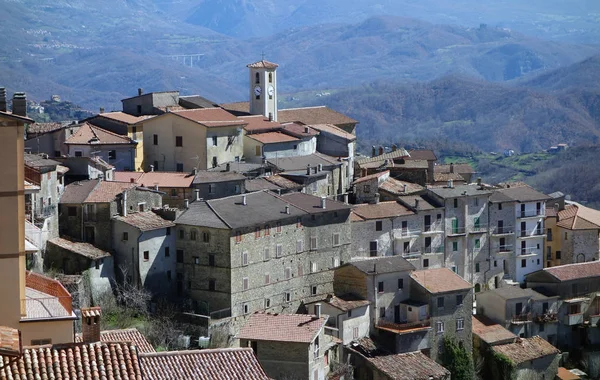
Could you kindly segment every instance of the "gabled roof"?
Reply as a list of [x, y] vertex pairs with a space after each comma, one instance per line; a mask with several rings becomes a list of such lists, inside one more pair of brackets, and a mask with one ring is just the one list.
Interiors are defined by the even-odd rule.
[[98, 179], [94, 180], [91, 180], [75, 182], [66, 186], [64, 192], [59, 201], [60, 204], [102, 203], [110, 202], [114, 200], [116, 196], [126, 190], [137, 187], [138, 185], [128, 182], [105, 181]]
[[377, 369], [387, 375], [389, 379], [402, 380], [440, 380], [450, 378], [450, 371], [419, 351], [414, 352], [390, 355], [369, 357], [365, 358]]
[[235, 126], [237, 125], [242, 126], [247, 124], [243, 120], [239, 119], [234, 115], [221, 108], [202, 108], [198, 109], [189, 109], [171, 111], [157, 117], [164, 117], [164, 115], [173, 114], [192, 121], [203, 125], [207, 127]]
[[354, 267], [366, 274], [378, 274], [399, 272], [410, 271], [415, 269], [414, 265], [409, 262], [401, 256], [383, 256], [379, 257], [358, 258], [354, 259], [344, 265], [349, 265]]
[[264, 132], [278, 130], [283, 126], [279, 123], [274, 121], [270, 121], [262, 115], [246, 115], [238, 118], [243, 122], [247, 123], [243, 128], [248, 132]]
[[288, 122], [300, 122], [307, 125], [332, 124], [337, 126], [347, 124], [355, 124], [359, 122], [343, 114], [333, 110], [325, 106], [315, 106], [313, 107], [308, 107], [284, 109], [279, 109], [277, 117], [279, 122], [283, 123]]
[[115, 219], [130, 225], [138, 229], [143, 232], [148, 231], [160, 229], [169, 227], [173, 227], [176, 225], [173, 222], [162, 218], [158, 215], [151, 211], [144, 212], [128, 213], [127, 216], [116, 216]]
[[471, 284], [448, 268], [437, 268], [433, 269], [421, 270], [412, 272], [410, 276], [417, 283], [430, 293], [434, 294], [441, 293], [469, 290], [472, 288]]
[[163, 380], [186, 379], [215, 380], [270, 380], [258, 361], [251, 348], [224, 348], [222, 349], [208, 349], [188, 351], [177, 351], [140, 354], [140, 363], [143, 375], [145, 380]]
[[[424, 211], [433, 210], [437, 208], [443, 208], [443, 205], [439, 205], [436, 201], [426, 194], [421, 195], [404, 195], [397, 198], [399, 202], [400, 202], [408, 207], [410, 207], [419, 211]], [[418, 206], [416, 205], [418, 200]]]
[[[129, 343], [134, 345], [139, 353], [153, 353], [157, 351], [154, 348], [147, 340], [141, 332], [135, 328], [130, 328], [126, 329], [106, 330], [100, 332], [100, 341], [107, 343], [114, 342], [125, 343]], [[82, 333], [78, 333], [75, 337], [75, 342], [79, 343], [83, 341]]]
[[[403, 148], [398, 148], [396, 151], [388, 152], [381, 155], [370, 157], [361, 157], [356, 159], [355, 161], [358, 165], [363, 166], [364, 164], [375, 163], [382, 163], [386, 160], [393, 160], [399, 158], [408, 157], [409, 153]], [[425, 160], [425, 164], [427, 168], [427, 163]], [[421, 161], [420, 159], [415, 161]]]
[[356, 140], [356, 136], [350, 133], [349, 133], [333, 124], [309, 124], [310, 128], [318, 130], [319, 132], [326, 133], [330, 134], [343, 139], [349, 142]]
[[34, 123], [36, 122], [32, 119], [25, 116], [21, 116], [7, 111], [0, 111], [0, 120], [4, 118], [5, 119], [14, 120], [19, 121], [23, 123]]
[[317, 152], [309, 155], [292, 157], [281, 157], [266, 160], [272, 165], [286, 172], [306, 170], [307, 166], [309, 165], [314, 168], [320, 164], [325, 167], [338, 166], [342, 163], [329, 156]]
[[314, 137], [320, 134], [319, 130], [310, 126], [304, 125], [300, 123], [293, 122], [291, 123], [287, 123], [282, 125], [281, 130], [290, 135], [300, 138]]
[[97, 248], [91, 244], [82, 242], [75, 242], [62, 238], [59, 237], [51, 239], [47, 242], [61, 248], [90, 259], [93, 260], [112, 256], [109, 252], [104, 251]]
[[345, 312], [358, 308], [369, 305], [370, 301], [363, 299], [351, 294], [345, 294], [347, 295], [334, 296], [336, 295], [331, 295], [324, 301], [333, 307]]
[[256, 313], [251, 315], [246, 323], [241, 329], [237, 337], [239, 339], [244, 339], [266, 341], [290, 342], [305, 343], [311, 343], [323, 328], [327, 320], [327, 316], [322, 316], [319, 318], [313, 315], [301, 314], [282, 314]]
[[271, 190], [275, 191], [283, 189], [281, 187], [271, 182], [266, 180], [263, 176], [259, 178], [251, 179], [245, 181], [245, 188], [246, 192], [252, 192], [256, 191]]
[[590, 230], [600, 229], [600, 211], [577, 204], [568, 205], [564, 210], [559, 211], [557, 225], [562, 228], [573, 230]]
[[406, 159], [410, 159], [433, 161], [437, 161], [437, 158], [435, 154], [432, 150], [422, 149], [412, 149], [408, 151], [410, 157]]
[[600, 277], [600, 261], [593, 261], [591, 262], [569, 264], [546, 268], [526, 275], [526, 280], [529, 282], [559, 282], [576, 280], [580, 279]]
[[327, 199], [325, 201], [325, 208], [321, 207], [322, 198], [320, 197], [298, 192], [283, 194], [280, 199], [310, 214], [330, 211], [343, 210], [350, 210], [351, 206], [335, 200]]
[[514, 343], [492, 346], [492, 350], [507, 357], [512, 362], [516, 365], [544, 357], [550, 355], [556, 355], [560, 353], [560, 351], [545, 340], [538, 336], [535, 336], [527, 339], [521, 337]]
[[199, 108], [209, 108], [218, 107], [218, 104], [210, 100], [199, 95], [191, 95], [187, 96], [179, 96], [179, 104], [184, 107], [188, 109]]
[[501, 343], [513, 342], [516, 340], [517, 336], [502, 326], [494, 322], [490, 319], [481, 315], [474, 315], [472, 318], [472, 333], [477, 336], [485, 342], [490, 345]]
[[462, 176], [458, 173], [435, 173], [433, 174], [434, 182], [438, 183], [442, 182], [444, 183], [451, 180], [455, 182], [456, 183], [460, 182], [464, 183], [466, 182], [463, 176]]
[[35, 168], [51, 167], [55, 167], [60, 164], [59, 162], [51, 159], [45, 158], [46, 156], [40, 154], [36, 154], [24, 153], [24, 162], [27, 166]]
[[274, 69], [278, 67], [280, 65], [264, 60], [264, 59], [247, 65], [248, 68], [257, 68]]
[[135, 145], [136, 144], [133, 140], [126, 136], [120, 135], [93, 125], [87, 122], [84, 122], [77, 131], [64, 142], [65, 144], [84, 145], [104, 145], [127, 144]]
[[389, 175], [389, 170], [385, 170], [380, 172], [379, 172], [362, 177], [358, 178], [351, 184], [354, 185], [371, 180], [387, 175]]
[[425, 188], [421, 185], [405, 181], [401, 181], [391, 177], [385, 180], [384, 182], [379, 185], [379, 191], [383, 190], [391, 194], [396, 195], [406, 195], [423, 191]]
[[354, 206], [353, 213], [365, 220], [392, 218], [403, 216], [414, 215], [414, 212], [396, 201], [387, 201], [374, 204], [361, 204]]
[[130, 182], [138, 184], [144, 187], [152, 188], [157, 185], [160, 188], [189, 188], [192, 184], [195, 177], [193, 174], [180, 172], [164, 172], [153, 171], [149, 172], [114, 172], [114, 180], [121, 182]]
[[463, 197], [483, 195], [488, 195], [492, 194], [492, 190], [488, 190], [481, 187], [477, 185], [457, 185], [452, 187], [447, 187], [431, 188], [430, 191], [434, 194], [440, 197], [445, 199]]
[[[149, 115], [135, 116], [123, 112], [117, 111], [113, 112], [101, 113], [95, 116], [98, 117], [104, 118], [124, 124], [132, 125], [137, 124], [141, 122], [150, 118], [154, 117], [156, 115]], [[92, 119], [95, 117], [91, 117], [93, 118], [89, 118]]]
[[287, 142], [292, 142], [299, 141], [299, 139], [289, 135], [276, 131], [274, 132], [267, 132], [263, 133], [247, 134], [246, 137], [257, 141], [263, 144], [267, 144]]
[[470, 174], [475, 173], [475, 171], [470, 164], [462, 163], [456, 164], [438, 164], [434, 166], [434, 173], [461, 173]]
[[38, 346], [23, 349], [23, 355], [16, 360], [10, 357], [2, 356], [0, 364], [0, 378], [7, 379], [101, 379], [142, 380], [142, 374], [139, 363], [138, 352], [135, 346], [124, 343], [106, 343], [98, 342], [89, 344], [81, 343]]
[[526, 185], [522, 186], [512, 187], [499, 189], [494, 191], [490, 197], [490, 202], [504, 202], [508, 201], [523, 202], [546, 201], [550, 200], [550, 197], [536, 190], [529, 186]]
[[497, 295], [505, 300], [520, 298], [530, 298], [535, 300], [539, 300], [548, 299], [549, 297], [545, 295], [541, 294], [530, 288], [521, 288], [518, 286], [503, 286], [503, 287], [492, 289], [480, 294], [488, 293], [493, 293]]
[[29, 126], [27, 129], [27, 134], [42, 134], [52, 132], [66, 127], [69, 123], [57, 122], [51, 122], [39, 123], [39, 122]]
[[[196, 176], [193, 179], [193, 184], [217, 183], [221, 182], [236, 181], [242, 181], [246, 179], [244, 175], [235, 171], [206, 171], [202, 170], [197, 172]], [[232, 163], [232, 167], [234, 166]]]

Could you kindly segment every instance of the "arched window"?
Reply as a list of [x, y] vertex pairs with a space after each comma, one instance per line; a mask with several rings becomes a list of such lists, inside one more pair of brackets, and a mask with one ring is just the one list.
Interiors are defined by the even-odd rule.
[[273, 76], [271, 72], [270, 71], [268, 77], [269, 83], [272, 83], [273, 81]]
[[480, 284], [475, 284], [475, 293], [476, 293], [480, 292], [481, 288]]
[[260, 76], [258, 72], [255, 75], [255, 83], [258, 84], [260, 83]]
[[580, 263], [586, 262], [585, 261], [585, 255], [582, 253], [581, 253], [577, 255], [577, 261], [575, 262]]

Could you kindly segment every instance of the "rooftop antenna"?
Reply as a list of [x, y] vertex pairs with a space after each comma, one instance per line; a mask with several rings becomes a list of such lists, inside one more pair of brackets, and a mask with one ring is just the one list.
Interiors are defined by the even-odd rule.
[[264, 49], [261, 54], [262, 58], [261, 60], [265, 61], [264, 60], [265, 56]]

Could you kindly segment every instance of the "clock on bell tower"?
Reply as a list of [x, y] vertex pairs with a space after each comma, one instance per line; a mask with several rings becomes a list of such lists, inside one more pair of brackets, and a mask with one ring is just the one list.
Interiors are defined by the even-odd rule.
[[276, 70], [279, 65], [263, 60], [247, 65], [249, 69], [250, 113], [258, 115], [260, 114], [273, 121], [277, 121], [277, 87]]

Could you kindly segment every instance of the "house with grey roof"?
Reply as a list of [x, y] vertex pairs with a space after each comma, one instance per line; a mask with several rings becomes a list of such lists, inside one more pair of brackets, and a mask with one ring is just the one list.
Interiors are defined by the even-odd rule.
[[262, 310], [277, 312], [292, 312], [297, 310], [302, 300], [321, 299], [332, 291], [333, 268], [350, 259], [350, 226], [349, 222], [350, 206], [331, 200], [301, 193], [279, 195], [266, 191], [250, 193], [190, 203], [188, 208], [176, 221], [177, 226], [176, 239], [177, 279], [182, 281], [181, 288], [196, 304], [199, 311], [210, 314], [212, 318], [243, 315]]
[[209, 200], [210, 199], [225, 197], [233, 195], [245, 193], [246, 192], [245, 188], [246, 178], [243, 174], [232, 170], [229, 163], [225, 166], [225, 170], [217, 170], [207, 171], [203, 170], [197, 171], [194, 179], [192, 183], [192, 187], [196, 192], [196, 197], [199, 199]]

